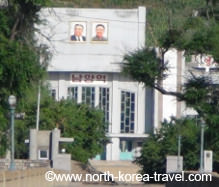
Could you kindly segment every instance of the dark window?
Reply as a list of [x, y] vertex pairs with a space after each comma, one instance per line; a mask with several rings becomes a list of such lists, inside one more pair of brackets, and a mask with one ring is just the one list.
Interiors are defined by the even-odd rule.
[[39, 153], [39, 159], [48, 159], [48, 151], [46, 150], [40, 150]]
[[56, 90], [55, 89], [51, 89], [50, 92], [51, 97], [55, 100], [56, 98]]
[[99, 107], [104, 113], [104, 121], [106, 125], [106, 131], [108, 132], [109, 116], [109, 88], [100, 87], [99, 90]]
[[90, 106], [90, 107], [94, 107], [95, 105], [95, 87], [82, 87], [82, 103], [84, 103]]
[[132, 152], [132, 141], [130, 140], [121, 140], [120, 143], [120, 151], [123, 152]]
[[72, 99], [76, 101], [77, 103], [78, 93], [78, 87], [69, 87], [68, 90], [68, 99]]
[[121, 94], [121, 123], [120, 128], [121, 133], [134, 133], [135, 109], [135, 95], [134, 93], [122, 91]]

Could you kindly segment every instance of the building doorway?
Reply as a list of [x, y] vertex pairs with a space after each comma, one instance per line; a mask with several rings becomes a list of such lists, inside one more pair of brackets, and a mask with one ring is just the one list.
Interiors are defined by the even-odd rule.
[[133, 141], [131, 140], [124, 139], [120, 139], [120, 160], [133, 160], [134, 153], [133, 152]]

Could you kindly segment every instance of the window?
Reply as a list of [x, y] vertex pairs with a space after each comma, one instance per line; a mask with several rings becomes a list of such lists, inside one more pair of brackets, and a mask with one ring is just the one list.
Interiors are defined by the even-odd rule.
[[121, 140], [120, 143], [120, 151], [123, 152], [131, 152], [132, 150], [132, 141], [126, 140]]
[[106, 125], [107, 123], [106, 131], [108, 132], [109, 116], [109, 88], [100, 87], [99, 90], [99, 107], [104, 113], [104, 121]]
[[39, 159], [42, 160], [48, 160], [48, 150], [39, 150]]
[[69, 87], [68, 90], [68, 99], [72, 99], [76, 101], [77, 103], [78, 93], [78, 87]]
[[135, 95], [134, 93], [122, 91], [121, 94], [121, 120], [120, 129], [121, 133], [134, 133], [134, 129], [135, 113]]
[[55, 89], [51, 89], [50, 92], [51, 97], [55, 100], [56, 98], [56, 90]]
[[90, 107], [94, 107], [95, 105], [95, 87], [82, 87], [82, 103], [84, 103], [90, 106]]
[[140, 147], [142, 147], [143, 143], [144, 142], [137, 142], [137, 146]]

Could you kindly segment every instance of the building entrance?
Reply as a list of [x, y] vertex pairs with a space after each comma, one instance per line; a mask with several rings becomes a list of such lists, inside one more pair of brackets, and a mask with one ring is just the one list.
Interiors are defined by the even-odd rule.
[[125, 140], [121, 139], [120, 142], [120, 160], [133, 160], [133, 155], [134, 157], [133, 150], [133, 144], [132, 140]]

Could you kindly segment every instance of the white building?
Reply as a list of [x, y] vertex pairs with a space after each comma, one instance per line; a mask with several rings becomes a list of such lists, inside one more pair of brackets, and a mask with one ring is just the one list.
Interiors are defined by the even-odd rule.
[[[43, 9], [41, 13], [42, 18], [46, 19], [46, 24], [40, 26], [41, 32], [49, 38], [50, 42], [41, 36], [41, 42], [48, 44], [53, 52], [53, 56], [48, 68], [49, 78], [48, 78], [53, 96], [58, 100], [69, 97], [74, 99], [79, 103], [83, 102], [93, 107], [101, 107], [105, 114], [105, 120], [109, 122], [108, 132], [107, 135], [111, 141], [106, 147], [104, 153], [96, 157], [96, 159], [116, 160], [131, 160], [139, 154], [139, 150], [143, 141], [154, 128], [159, 127], [160, 121], [171, 116], [180, 116], [183, 110], [181, 104], [177, 102], [175, 98], [170, 96], [163, 96], [156, 91], [146, 88], [141, 84], [121, 75], [121, 65], [124, 54], [145, 46], [146, 16], [146, 10], [143, 6], [137, 9], [83, 9], [63, 8]], [[181, 77], [176, 75], [182, 75], [183, 69], [182, 54], [172, 50], [166, 54], [166, 58], [169, 62], [170, 67], [170, 77], [165, 80], [164, 84], [167, 89], [181, 89], [175, 86], [183, 81]], [[96, 28], [99, 24], [104, 28], [104, 41], [92, 41], [96, 34]], [[80, 25], [82, 29], [82, 34], [81, 41], [74, 41], [73, 37], [76, 25]]]

